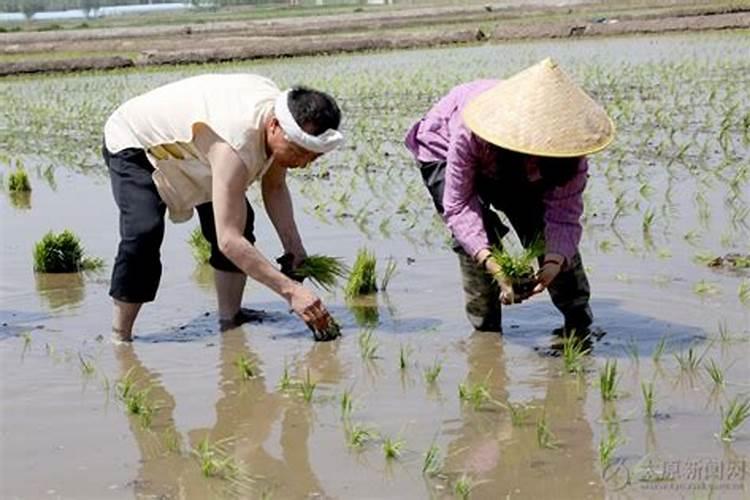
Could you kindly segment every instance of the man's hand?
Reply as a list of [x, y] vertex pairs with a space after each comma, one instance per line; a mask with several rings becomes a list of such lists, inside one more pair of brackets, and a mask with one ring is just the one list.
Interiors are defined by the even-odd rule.
[[306, 324], [316, 330], [325, 330], [328, 326], [331, 318], [329, 313], [319, 297], [303, 286], [297, 285], [294, 289], [289, 300], [289, 303], [293, 311], [300, 316]]
[[537, 283], [533, 291], [533, 294], [541, 293], [543, 291], [551, 284], [561, 271], [564, 261], [564, 257], [558, 254], [547, 254], [544, 259], [543, 264], [537, 272], [536, 277]]

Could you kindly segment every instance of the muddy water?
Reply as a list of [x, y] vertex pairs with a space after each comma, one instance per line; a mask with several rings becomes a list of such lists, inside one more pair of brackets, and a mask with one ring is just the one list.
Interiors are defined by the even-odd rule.
[[[469, 73], [480, 76], [506, 55], [512, 67], [549, 50], [575, 67], [616, 54], [614, 62], [601, 63], [604, 71], [650, 69], [653, 60], [704, 60], [706, 77], [724, 84], [727, 73], [749, 66], [737, 48], [745, 39], [731, 34], [485, 47], [322, 59], [310, 78], [320, 87], [339, 86], [355, 145], [317, 168], [330, 175], [294, 178], [299, 223], [308, 250], [352, 259], [361, 244], [375, 249], [383, 269], [386, 257], [394, 257], [399, 270], [386, 291], [350, 310], [340, 293], [322, 295], [343, 326], [343, 339], [318, 345], [280, 299], [258, 285], [248, 284], [244, 305], [266, 310], [266, 321], [221, 334], [217, 330], [210, 269], [195, 265], [185, 240], [197, 221], [168, 227], [162, 252], [165, 267], [158, 300], [143, 310], [132, 346], [113, 346], [106, 341], [109, 326], [108, 271], [60, 276], [34, 275], [30, 249], [46, 230], [73, 227], [89, 252], [111, 264], [116, 244], [117, 215], [103, 170], [97, 164], [95, 126], [74, 125], [59, 134], [85, 137], [92, 146], [76, 157], [57, 136], [35, 136], [28, 141], [46, 155], [30, 155], [7, 127], [29, 126], [44, 132], [45, 120], [4, 116], [4, 152], [23, 159], [35, 185], [30, 200], [2, 199], [0, 342], [2, 407], [0, 415], [0, 498], [450, 498], [462, 476], [474, 482], [471, 498], [746, 498], [749, 494], [750, 424], [745, 423], [731, 443], [719, 441], [720, 412], [730, 399], [750, 393], [750, 309], [738, 299], [738, 288], [748, 274], [711, 271], [691, 259], [699, 251], [748, 251], [748, 231], [729, 222], [737, 206], [725, 203], [727, 187], [715, 181], [702, 189], [712, 213], [707, 224], [698, 224], [695, 205], [697, 179], [686, 166], [677, 168], [672, 217], [655, 223], [653, 247], [643, 240], [641, 216], [650, 204], [646, 200], [611, 227], [613, 196], [607, 185], [606, 167], [617, 155], [605, 156], [593, 166], [583, 254], [594, 292], [592, 306], [605, 336], [595, 343], [582, 377], [565, 373], [561, 359], [545, 355], [561, 318], [545, 296], [504, 310], [504, 336], [471, 331], [464, 319], [456, 259], [443, 245], [417, 177], [386, 127], [389, 99], [400, 99], [413, 71], [430, 80], [425, 57], [443, 56], [450, 73], [407, 99], [408, 111], [393, 117], [402, 128], [471, 61]], [[15, 80], [3, 85], [3, 98], [29, 97], [29, 116], [43, 116], [47, 106], [58, 116], [81, 117], [111, 108], [120, 96], [180, 75], [166, 72]], [[242, 472], [233, 480], [204, 477], [193, 450], [205, 439], [220, 443]], [[118, 379], [133, 378], [157, 407], [149, 424], [128, 413], [115, 394]], [[338, 397], [351, 388], [355, 401], [351, 421], [369, 427], [379, 435], [358, 451], [348, 449]], [[716, 389], [702, 366], [693, 372], [681, 370], [675, 354], [686, 356], [690, 347], [725, 370], [726, 385]], [[598, 371], [607, 359], [618, 360], [620, 398], [604, 404], [598, 387]], [[240, 67], [293, 80], [308, 70], [310, 59]], [[458, 399], [458, 384], [486, 382], [493, 401], [476, 410]], [[286, 367], [290, 376], [318, 383], [311, 401], [278, 386]], [[259, 208], [257, 236], [262, 250], [273, 257], [281, 252], [269, 222]], [[375, 324], [376, 358], [363, 361], [357, 341], [362, 323]], [[423, 455], [433, 442], [439, 446], [444, 462], [437, 476], [422, 475]], [[610, 466], [600, 464], [599, 444], [614, 427], [621, 436]], [[656, 418], [645, 419], [640, 383], [654, 381]], [[392, 92], [372, 95], [367, 68], [391, 78]], [[375, 141], [390, 141], [375, 153], [361, 147], [360, 124], [371, 124]], [[367, 78], [349, 83], [328, 73], [344, 65], [361, 68]], [[400, 458], [386, 461], [381, 447], [385, 437], [405, 440]], [[638, 130], [620, 124], [621, 142], [637, 156]], [[243, 381], [235, 362], [241, 355], [254, 362], [259, 374]], [[538, 446], [537, 423], [544, 416], [552, 435], [552, 449]], [[650, 176], [657, 201], [671, 178], [657, 168]], [[527, 405], [521, 424], [512, 420], [507, 403]], [[423, 372], [438, 361], [443, 367], [435, 383], [426, 382]], [[375, 174], [348, 163], [363, 151]], [[346, 204], [327, 204], [326, 199], [348, 190], [355, 193]], [[109, 90], [102, 102], [84, 99], [98, 85]], [[734, 165], [748, 164], [748, 153], [738, 140]], [[640, 180], [626, 176], [620, 183], [636, 197]], [[651, 356], [662, 336], [668, 340], [659, 364]], [[693, 287], [703, 279], [716, 289], [697, 295]], [[405, 371], [398, 366], [401, 347], [410, 353]], [[56, 163], [54, 183], [43, 172], [49, 162]], [[80, 357], [94, 365], [93, 373], [83, 373]], [[740, 182], [741, 198], [747, 201], [749, 184]], [[699, 245], [683, 235], [699, 230]], [[729, 339], [720, 339], [718, 324], [725, 324]], [[390, 231], [384, 231], [388, 213], [395, 213]], [[718, 148], [707, 161], [722, 162]], [[730, 62], [710, 64], [721, 53]]]

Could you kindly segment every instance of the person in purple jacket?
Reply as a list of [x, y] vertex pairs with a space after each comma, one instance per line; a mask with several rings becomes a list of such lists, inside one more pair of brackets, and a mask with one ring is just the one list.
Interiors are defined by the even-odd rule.
[[[501, 305], [517, 303], [546, 289], [565, 320], [563, 329], [555, 330], [559, 334], [587, 334], [594, 317], [589, 304], [590, 289], [578, 249], [582, 231], [583, 194], [587, 180], [587, 155], [605, 148], [614, 138], [614, 125], [604, 110], [566, 75], [554, 60], [545, 60], [505, 80], [480, 80], [456, 86], [409, 129], [405, 143], [417, 161], [425, 184], [439, 213], [452, 233], [462, 275], [468, 317], [475, 330], [502, 331]], [[516, 297], [510, 284], [489, 252], [509, 230], [501, 221], [495, 210], [505, 213], [525, 248], [537, 240], [545, 243], [533, 293]]]

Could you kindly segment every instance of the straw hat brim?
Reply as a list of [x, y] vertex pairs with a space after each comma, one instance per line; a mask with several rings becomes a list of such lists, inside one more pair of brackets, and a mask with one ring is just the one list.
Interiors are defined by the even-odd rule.
[[464, 122], [469, 129], [484, 140], [503, 148], [531, 155], [554, 157], [572, 157], [589, 155], [606, 148], [615, 137], [615, 125], [604, 109], [588, 95], [551, 59], [545, 60], [505, 80], [471, 100], [464, 109], [462, 115]]

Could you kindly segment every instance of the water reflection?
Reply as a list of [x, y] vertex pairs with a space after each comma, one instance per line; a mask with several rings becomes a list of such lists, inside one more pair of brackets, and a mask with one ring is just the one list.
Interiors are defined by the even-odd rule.
[[34, 273], [35, 283], [37, 292], [50, 309], [55, 310], [65, 307], [71, 307], [78, 306], [83, 300], [85, 293], [85, 281], [82, 273]]
[[12, 206], [17, 209], [23, 210], [27, 210], [31, 208], [31, 192], [12, 192], [8, 194]]
[[[523, 498], [564, 498], [588, 498], [603, 498], [604, 492], [594, 454], [593, 433], [584, 413], [587, 386], [571, 377], [560, 376], [549, 359], [539, 358], [544, 396], [524, 402], [528, 407], [525, 423], [513, 426], [507, 410], [476, 411], [469, 405], [463, 405], [462, 422], [448, 448], [445, 469], [453, 481], [465, 473], [473, 479], [476, 485], [472, 492], [472, 498], [504, 498], [508, 496]], [[486, 382], [493, 399], [502, 404], [508, 404], [508, 377], [502, 337], [492, 333], [474, 332], [468, 341], [467, 358], [469, 368], [468, 383]], [[538, 446], [536, 435], [536, 420], [546, 413], [547, 421], [560, 444], [558, 449], [543, 449]]]
[[[160, 375], [143, 365], [132, 345], [116, 346], [116, 353], [121, 377], [128, 373], [139, 382], [139, 387], [152, 386], [148, 398], [158, 402], [159, 408], [149, 429], [144, 428], [139, 418], [129, 415], [129, 425], [141, 455], [141, 466], [134, 484], [136, 497], [183, 498], [212, 498], [238, 495], [256, 497], [269, 494], [274, 498], [290, 498], [327, 497], [311, 465], [308, 445], [313, 423], [312, 406], [293, 395], [284, 394], [276, 390], [274, 382], [267, 380], [262, 372], [263, 361], [249, 346], [241, 328], [221, 334], [219, 398], [215, 405], [216, 421], [213, 427], [192, 429], [183, 435], [176, 429], [173, 416], [175, 401], [160, 381]], [[211, 444], [224, 439], [223, 449], [239, 463], [252, 480], [246, 492], [230, 489], [231, 482], [204, 477], [192, 452], [205, 437]], [[309, 370], [312, 379], [321, 383], [337, 383], [344, 375], [337, 353], [338, 343], [316, 344], [303, 357], [290, 366], [291, 375], [300, 378]], [[235, 363], [241, 355], [261, 370], [255, 378], [244, 381]], [[279, 431], [280, 457], [276, 457], [266, 449], [270, 437]]]

